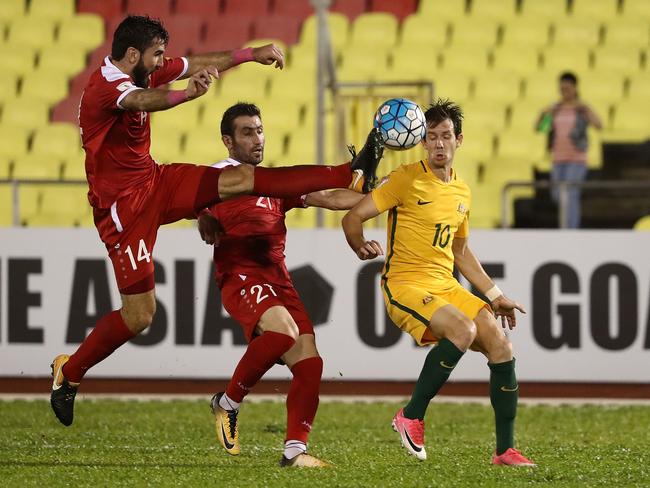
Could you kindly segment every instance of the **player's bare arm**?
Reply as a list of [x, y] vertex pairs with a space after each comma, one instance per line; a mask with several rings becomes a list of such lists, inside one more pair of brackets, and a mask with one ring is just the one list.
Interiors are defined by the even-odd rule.
[[149, 112], [161, 111], [169, 109], [181, 103], [195, 99], [205, 94], [208, 90], [212, 82], [212, 78], [218, 78], [218, 70], [213, 66], [209, 66], [191, 75], [186, 90], [165, 90], [156, 88], [135, 90], [128, 94], [121, 102], [121, 106], [127, 110]]
[[363, 222], [375, 217], [380, 214], [370, 194], [368, 194], [344, 216], [342, 222], [343, 229], [348, 243], [351, 248], [361, 260], [373, 259], [384, 253], [380, 243], [374, 240], [367, 241], [364, 236], [363, 231]]
[[350, 209], [360, 202], [364, 197], [364, 195], [351, 190], [342, 189], [338, 190], [313, 192], [307, 195], [305, 199], [306, 206], [324, 208], [330, 210], [346, 210]]
[[215, 66], [218, 71], [222, 72], [247, 61], [253, 61], [261, 64], [268, 65], [274, 64], [276, 68], [284, 68], [284, 54], [280, 48], [273, 44], [268, 44], [263, 46], [238, 50], [217, 52], [188, 56], [188, 69], [185, 75], [181, 79], [191, 76], [195, 73], [210, 66]]
[[[482, 293], [487, 296], [489, 291], [495, 289], [495, 284], [487, 274], [483, 268], [479, 261], [469, 247], [467, 238], [455, 237], [452, 244], [452, 248], [454, 255], [454, 263], [458, 269], [471, 284]], [[505, 329], [506, 324], [512, 330], [516, 325], [515, 309], [526, 314], [524, 307], [500, 293], [495, 298], [488, 297], [491, 301], [492, 308], [497, 316], [501, 318], [502, 325]]]

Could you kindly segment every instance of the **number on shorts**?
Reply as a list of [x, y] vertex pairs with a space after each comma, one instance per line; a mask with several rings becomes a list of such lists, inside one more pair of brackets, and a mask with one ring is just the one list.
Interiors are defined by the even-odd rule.
[[268, 197], [259, 197], [256, 203], [256, 207], [257, 206], [271, 210], [272, 208], [272, 203], [270, 198]]
[[138, 248], [137, 261], [134, 257], [133, 252], [130, 245], [126, 248], [125, 252], [128, 254], [131, 264], [133, 270], [137, 270], [137, 262], [142, 261], [150, 262], [151, 258], [150, 259], [151, 254], [147, 251], [146, 245], [143, 239], [140, 239]]
[[262, 285], [255, 285], [251, 287], [251, 294], [256, 295], [256, 303], [258, 304], [260, 303], [265, 299], [270, 295], [266, 294], [262, 295], [263, 290], [263, 286], [267, 287], [273, 296], [277, 296], [277, 295], [270, 284], [264, 284]]

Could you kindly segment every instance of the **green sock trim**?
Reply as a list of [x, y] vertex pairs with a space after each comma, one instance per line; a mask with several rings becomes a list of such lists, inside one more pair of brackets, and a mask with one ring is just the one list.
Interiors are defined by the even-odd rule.
[[515, 371], [515, 358], [508, 362], [493, 364], [487, 363], [491, 371], [490, 380], [490, 397], [495, 415], [496, 441], [496, 450], [498, 456], [509, 448], [514, 447], [514, 428], [518, 399], [518, 392], [519, 388], [517, 383]]
[[464, 353], [455, 346], [452, 342], [447, 339], [442, 339], [427, 355], [409, 403], [404, 408], [404, 417], [411, 419], [423, 419], [427, 408], [431, 400], [447, 380], [449, 376]]

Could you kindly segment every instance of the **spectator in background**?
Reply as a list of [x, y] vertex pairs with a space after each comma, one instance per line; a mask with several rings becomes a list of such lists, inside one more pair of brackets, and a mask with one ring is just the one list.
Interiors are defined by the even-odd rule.
[[[580, 99], [578, 92], [578, 81], [576, 75], [571, 72], [565, 72], [560, 75], [559, 82], [560, 100], [542, 111], [537, 121], [537, 130], [549, 133], [549, 148], [552, 155], [553, 163], [551, 182], [584, 182], [587, 172], [587, 154], [588, 144], [587, 129], [590, 125], [600, 130], [602, 126], [601, 120], [592, 109]], [[579, 228], [581, 215], [580, 198], [581, 188], [577, 186], [568, 188], [568, 228]], [[551, 192], [553, 199], [557, 202], [559, 198], [559, 187], [554, 186]]]

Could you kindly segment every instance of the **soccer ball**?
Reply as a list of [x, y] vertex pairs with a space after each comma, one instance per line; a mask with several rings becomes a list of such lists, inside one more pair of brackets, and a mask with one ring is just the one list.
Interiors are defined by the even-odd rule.
[[389, 149], [400, 150], [410, 149], [419, 143], [426, 136], [426, 122], [425, 117], [420, 107], [414, 102], [410, 100], [402, 98], [393, 98], [384, 102], [378, 109], [374, 118], [374, 127], [379, 128], [384, 145]]

